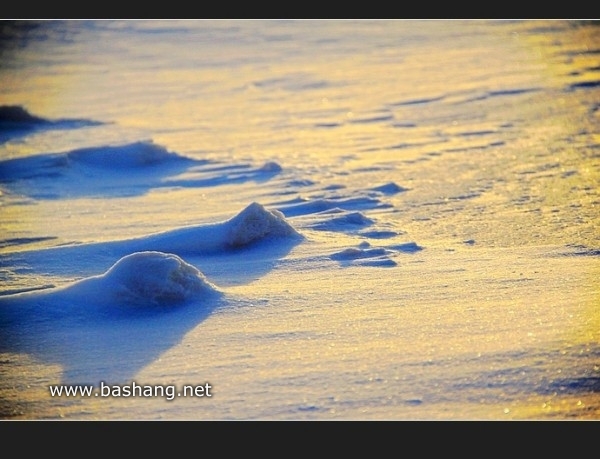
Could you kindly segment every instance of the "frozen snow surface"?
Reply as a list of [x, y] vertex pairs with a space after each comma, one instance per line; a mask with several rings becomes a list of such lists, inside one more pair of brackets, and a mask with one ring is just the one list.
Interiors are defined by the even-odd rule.
[[3, 21], [0, 105], [0, 419], [397, 420], [600, 420], [600, 193], [600, 28], [596, 21], [239, 20], [109, 21]]

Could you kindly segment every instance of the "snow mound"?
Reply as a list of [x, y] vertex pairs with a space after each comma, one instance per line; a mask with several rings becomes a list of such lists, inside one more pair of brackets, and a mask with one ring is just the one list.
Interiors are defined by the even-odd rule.
[[391, 252], [383, 248], [348, 248], [333, 254], [330, 257], [335, 260], [351, 260], [365, 258], [369, 258], [383, 256], [390, 254]]
[[0, 127], [16, 127], [21, 125], [42, 124], [48, 122], [45, 119], [32, 115], [21, 106], [14, 105], [4, 105], [0, 107]]
[[398, 264], [390, 257], [395, 253], [384, 248], [371, 248], [369, 243], [365, 241], [359, 245], [359, 247], [345, 249], [339, 252], [330, 255], [330, 258], [339, 262], [344, 266], [360, 266], [383, 267], [393, 267]]
[[283, 239], [303, 239], [302, 235], [286, 220], [282, 213], [277, 210], [268, 210], [258, 203], [253, 202], [237, 214], [228, 220], [217, 223], [184, 227], [120, 243], [125, 245], [129, 252], [149, 250], [180, 254], [220, 254], [266, 240]]
[[317, 230], [340, 231], [351, 230], [357, 227], [362, 227], [371, 225], [375, 222], [360, 211], [353, 211], [349, 212], [339, 208], [335, 208], [314, 214], [315, 217], [325, 217], [325, 219], [309, 224], [310, 228]]
[[115, 300], [133, 305], [172, 305], [193, 299], [197, 299], [218, 291], [216, 287], [208, 281], [202, 272], [176, 255], [162, 252], [147, 251], [133, 253], [120, 259], [104, 274], [98, 278], [102, 284], [102, 290]]
[[394, 182], [390, 182], [383, 185], [371, 188], [371, 190], [380, 192], [384, 194], [389, 195], [396, 194], [401, 192], [408, 191], [408, 189], [398, 185]]
[[392, 206], [382, 202], [378, 198], [358, 196], [359, 197], [353, 197], [338, 199], [308, 199], [300, 198], [284, 203], [277, 208], [287, 217], [308, 215], [323, 212], [334, 209], [339, 209], [351, 211], [382, 208], [388, 208]]
[[239, 247], [269, 237], [286, 237], [288, 236], [299, 237], [300, 235], [293, 226], [288, 223], [282, 212], [275, 210], [268, 210], [258, 203], [253, 202], [238, 214], [226, 222], [224, 226], [226, 231], [225, 245], [232, 247]]
[[264, 172], [277, 173], [282, 171], [283, 169], [281, 165], [275, 162], [270, 161], [272, 162], [266, 162], [259, 170], [259, 171]]
[[131, 168], [151, 166], [179, 160], [187, 159], [175, 153], [169, 152], [165, 147], [155, 144], [151, 141], [141, 141], [129, 144], [117, 146], [106, 146], [86, 148], [72, 151], [67, 154], [69, 160], [90, 166], [106, 168]]
[[38, 128], [51, 129], [71, 129], [98, 125], [102, 123], [96, 121], [83, 119], [58, 119], [52, 120], [33, 115], [23, 107], [19, 105], [0, 105], [0, 132], [10, 138], [9, 131], [30, 131]]

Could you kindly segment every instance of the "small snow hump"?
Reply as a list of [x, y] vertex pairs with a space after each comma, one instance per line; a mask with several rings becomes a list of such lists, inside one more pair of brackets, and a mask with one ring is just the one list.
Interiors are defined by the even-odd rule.
[[0, 127], [16, 127], [22, 125], [41, 124], [49, 122], [42, 118], [32, 115], [21, 106], [15, 105], [2, 105], [0, 108]]
[[84, 148], [72, 151], [68, 153], [69, 160], [90, 166], [105, 168], [109, 169], [122, 168], [132, 169], [160, 165], [170, 162], [190, 160], [173, 152], [168, 151], [165, 147], [154, 143], [151, 141], [141, 141], [123, 145], [115, 146], [107, 146]]
[[275, 162], [271, 161], [266, 163], [258, 170], [262, 172], [276, 173], [280, 172], [283, 170], [282, 166]]
[[393, 182], [390, 182], [383, 185], [371, 188], [371, 190], [380, 192], [386, 195], [391, 195], [406, 191], [408, 191], [408, 189], [400, 186]]
[[237, 215], [226, 222], [225, 221], [226, 233], [226, 245], [233, 247], [239, 247], [269, 237], [302, 237], [293, 226], [289, 224], [282, 213], [277, 210], [268, 210], [258, 203], [253, 202]]
[[104, 288], [111, 292], [114, 299], [132, 305], [172, 305], [203, 296], [218, 291], [216, 287], [208, 281], [202, 272], [176, 255], [162, 252], [148, 251], [132, 253], [118, 260], [104, 275], [100, 276]]

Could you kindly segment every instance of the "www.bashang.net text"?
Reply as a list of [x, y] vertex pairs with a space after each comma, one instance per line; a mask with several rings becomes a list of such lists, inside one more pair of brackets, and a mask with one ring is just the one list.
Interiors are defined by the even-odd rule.
[[89, 385], [50, 385], [49, 389], [51, 397], [145, 397], [161, 397], [171, 401], [178, 397], [212, 397], [212, 388], [211, 384], [207, 382], [199, 385], [184, 385], [179, 389], [174, 385], [142, 385], [135, 382], [128, 384], [118, 384], [112, 385], [101, 382], [99, 386]]

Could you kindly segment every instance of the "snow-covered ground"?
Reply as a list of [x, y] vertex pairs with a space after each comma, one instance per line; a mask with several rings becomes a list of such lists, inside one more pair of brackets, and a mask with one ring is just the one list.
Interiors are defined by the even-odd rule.
[[[245, 420], [600, 419], [600, 147], [600, 27], [597, 21], [235, 20], [0, 22], [0, 418], [7, 419], [185, 419]], [[88, 387], [92, 394], [53, 395], [51, 391]]]

